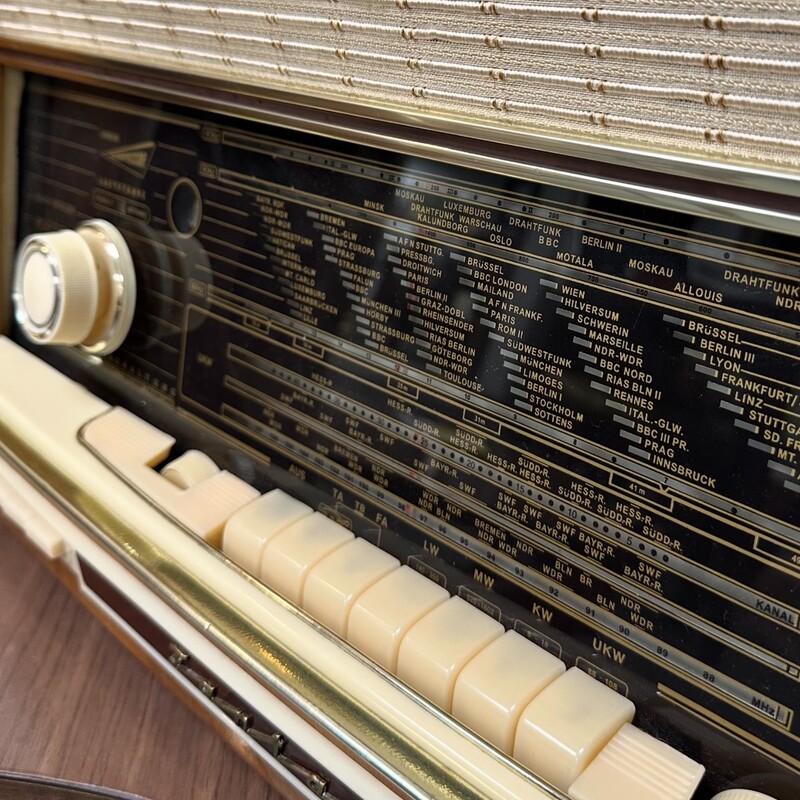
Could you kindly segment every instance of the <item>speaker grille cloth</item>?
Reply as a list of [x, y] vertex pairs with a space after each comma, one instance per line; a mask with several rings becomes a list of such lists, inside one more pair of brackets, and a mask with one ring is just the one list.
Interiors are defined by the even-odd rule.
[[705, 2], [686, 0], [610, 0], [600, 9], [567, 0], [557, 3], [478, 0], [230, 0], [185, 2], [180, 0], [37, 0], [14, 4], [0, 0], [0, 35], [105, 56], [115, 60], [219, 76], [237, 82], [279, 87], [305, 95], [338, 95], [364, 102], [376, 102], [512, 127], [621, 144], [792, 168], [800, 167], [800, 3], [759, 0]]

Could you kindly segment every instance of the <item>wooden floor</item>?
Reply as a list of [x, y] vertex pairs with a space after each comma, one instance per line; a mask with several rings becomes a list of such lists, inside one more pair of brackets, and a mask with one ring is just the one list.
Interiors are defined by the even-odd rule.
[[222, 742], [127, 651], [11, 534], [0, 514], [0, 769], [26, 772], [103, 785], [158, 800], [196, 800], [204, 798], [235, 798], [239, 800], [280, 800], [279, 794]]

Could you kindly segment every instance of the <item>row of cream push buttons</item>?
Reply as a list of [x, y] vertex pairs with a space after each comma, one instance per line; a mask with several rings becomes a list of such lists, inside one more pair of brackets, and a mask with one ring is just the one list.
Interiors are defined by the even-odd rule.
[[157, 473], [151, 468], [165, 459], [175, 440], [119, 407], [92, 422], [84, 431], [86, 442], [176, 519], [257, 577], [503, 751], [578, 800], [689, 800], [703, 773], [703, 767], [631, 725], [634, 704], [575, 668], [567, 671], [562, 662], [468, 604], [339, 525], [277, 489], [263, 496], [235, 476], [219, 470], [209, 457], [190, 450]]
[[704, 772], [701, 766], [631, 725], [634, 704], [575, 668], [567, 671], [563, 662], [502, 625], [366, 541], [277, 489], [232, 515], [223, 531], [221, 546], [224, 553], [428, 699], [576, 800], [689, 800]]

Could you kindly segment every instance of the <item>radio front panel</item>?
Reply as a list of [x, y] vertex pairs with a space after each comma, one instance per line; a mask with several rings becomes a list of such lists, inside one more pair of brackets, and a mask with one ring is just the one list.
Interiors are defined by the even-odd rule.
[[[199, 112], [41, 78], [29, 79], [20, 129], [19, 237], [103, 217], [119, 228], [132, 253], [139, 293], [131, 333], [99, 371], [147, 389], [198, 425], [234, 440], [228, 466], [262, 489], [281, 486], [521, 634], [635, 701], [640, 725], [708, 766], [701, 800], [744, 776], [782, 800], [800, 790], [800, 636], [800, 511], [800, 262], [797, 238], [730, 221], [669, 211], [653, 201], [625, 201], [403, 154]], [[69, 367], [97, 381], [96, 359], [71, 359]], [[58, 350], [39, 353], [62, 364]]]

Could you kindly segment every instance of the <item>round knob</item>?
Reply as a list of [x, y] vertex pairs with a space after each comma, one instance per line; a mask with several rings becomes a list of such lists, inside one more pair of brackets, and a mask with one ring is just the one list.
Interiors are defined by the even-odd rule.
[[90, 353], [109, 354], [120, 345], [130, 329], [135, 303], [135, 274], [129, 250], [120, 232], [111, 224], [102, 220], [89, 220], [74, 230], [34, 234], [23, 241], [17, 253], [12, 294], [17, 322], [27, 337], [37, 344], [62, 344], [79, 345]]
[[716, 795], [712, 800], [775, 800], [772, 797], [757, 791], [746, 789], [733, 789], [724, 791]]
[[89, 335], [97, 312], [98, 298], [98, 279], [93, 257], [87, 243], [77, 232], [65, 230], [60, 232], [30, 236], [21, 245], [17, 259], [13, 292], [17, 320], [25, 333], [34, 341], [41, 344], [79, 344]]

